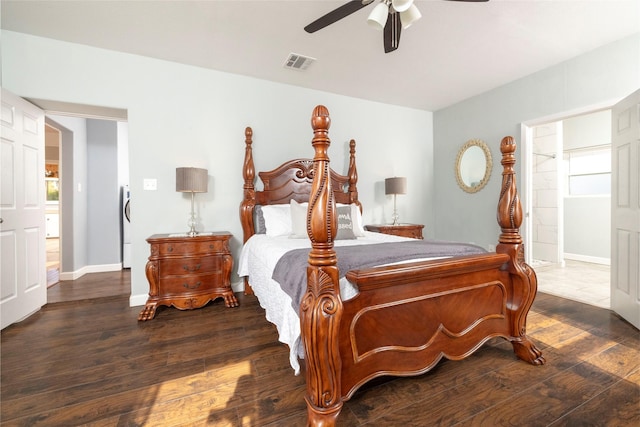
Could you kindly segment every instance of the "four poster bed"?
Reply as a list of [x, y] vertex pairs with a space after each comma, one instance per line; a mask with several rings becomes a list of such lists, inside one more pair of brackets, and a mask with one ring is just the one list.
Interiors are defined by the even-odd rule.
[[[361, 227], [361, 205], [358, 199], [355, 142], [351, 141], [348, 175], [337, 174], [329, 165], [329, 112], [324, 106], [316, 106], [312, 116], [314, 158], [291, 160], [270, 171], [258, 173], [264, 190], [256, 190], [251, 127], [245, 130], [244, 198], [239, 209], [245, 242], [239, 262], [239, 275], [245, 277], [245, 292], [257, 295], [268, 319], [277, 325], [281, 340], [290, 347], [292, 367], [297, 370], [298, 356], [305, 360], [306, 396], [309, 425], [334, 425], [343, 404], [365, 382], [383, 375], [407, 376], [422, 374], [435, 366], [442, 357], [457, 360], [467, 357], [492, 337], [502, 337], [511, 342], [517, 357], [537, 366], [545, 362], [541, 353], [526, 335], [526, 317], [536, 295], [537, 285], [535, 273], [525, 262], [520, 229], [522, 213], [516, 187], [514, 168], [516, 147], [512, 137], [505, 137], [501, 143], [503, 174], [497, 218], [502, 231], [495, 253], [488, 253], [476, 246], [427, 242], [427, 246], [437, 248], [423, 255], [410, 254], [398, 259], [376, 258], [366, 249], [364, 264], [349, 260], [341, 272], [341, 262], [363, 248], [384, 248], [387, 255], [402, 252], [396, 245], [418, 246], [415, 240], [366, 232]], [[303, 259], [304, 266], [296, 265], [296, 257], [283, 259], [292, 253]], [[282, 285], [296, 277], [304, 283]], [[277, 259], [264, 260], [266, 254]], [[446, 255], [438, 246], [446, 246]], [[300, 226], [300, 208], [303, 212]]]

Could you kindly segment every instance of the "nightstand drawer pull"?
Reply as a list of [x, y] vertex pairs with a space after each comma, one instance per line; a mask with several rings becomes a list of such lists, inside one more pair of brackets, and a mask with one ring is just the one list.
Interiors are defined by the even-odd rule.
[[171, 246], [168, 247], [168, 252], [172, 252], [173, 251], [173, 247]]
[[183, 265], [183, 269], [186, 271], [196, 271], [200, 269], [201, 265], [202, 264], [197, 264], [197, 265], [193, 267], [189, 267], [188, 265]]
[[183, 286], [184, 287], [191, 290], [199, 288], [201, 286], [201, 282], [198, 282], [193, 285], [189, 285], [188, 283], [184, 283]]

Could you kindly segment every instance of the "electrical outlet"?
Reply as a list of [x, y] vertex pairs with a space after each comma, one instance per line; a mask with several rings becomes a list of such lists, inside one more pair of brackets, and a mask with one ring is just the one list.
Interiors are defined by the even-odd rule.
[[143, 189], [146, 191], [153, 191], [157, 190], [157, 179], [144, 179], [143, 184]]

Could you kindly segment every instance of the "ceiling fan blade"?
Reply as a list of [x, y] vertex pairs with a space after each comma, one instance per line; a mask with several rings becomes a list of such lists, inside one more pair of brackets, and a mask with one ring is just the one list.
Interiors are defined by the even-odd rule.
[[313, 33], [327, 26], [336, 22], [370, 4], [373, 0], [352, 0], [347, 3], [330, 12], [304, 27], [304, 30], [309, 33]]
[[399, 47], [399, 44], [402, 26], [399, 13], [395, 12], [389, 14], [383, 33], [384, 47], [385, 53], [391, 52], [395, 50]]

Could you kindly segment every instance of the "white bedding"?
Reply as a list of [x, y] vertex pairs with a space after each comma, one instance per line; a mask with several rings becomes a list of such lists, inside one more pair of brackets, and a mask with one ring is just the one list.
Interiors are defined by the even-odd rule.
[[[272, 279], [273, 271], [278, 261], [287, 251], [302, 248], [311, 248], [310, 240], [306, 239], [295, 239], [284, 236], [271, 237], [264, 234], [256, 234], [247, 241], [241, 252], [238, 265], [238, 276], [247, 276], [253, 290], [265, 312], [266, 319], [277, 326], [280, 341], [288, 345], [290, 350], [290, 363], [296, 374], [300, 372], [299, 358], [305, 357], [300, 337], [300, 323], [297, 313], [292, 307], [291, 298], [283, 291], [278, 283]], [[335, 240], [335, 246], [341, 246], [403, 241], [412, 240], [408, 238], [364, 231], [365, 237], [349, 240]], [[357, 289], [342, 276], [340, 282], [342, 300], [348, 300], [357, 294]]]

